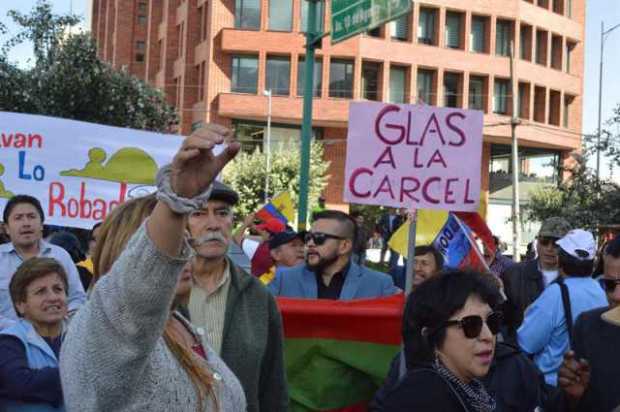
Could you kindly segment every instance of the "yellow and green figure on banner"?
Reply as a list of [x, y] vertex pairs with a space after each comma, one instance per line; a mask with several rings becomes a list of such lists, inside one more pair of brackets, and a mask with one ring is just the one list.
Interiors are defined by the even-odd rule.
[[86, 177], [95, 179], [136, 184], [142, 184], [155, 185], [155, 177], [158, 170], [158, 164], [146, 152], [138, 148], [132, 147], [122, 148], [112, 155], [105, 165], [104, 163], [107, 157], [106, 152], [100, 148], [96, 147], [89, 150], [88, 154], [89, 160], [86, 164], [83, 169], [73, 169], [62, 171], [60, 174], [64, 176]]
[[[6, 198], [8, 199], [14, 196], [14, 194], [6, 189], [3, 182], [0, 179], [0, 198]], [[1, 178], [5, 171], [4, 165], [0, 164], [0, 176]]]

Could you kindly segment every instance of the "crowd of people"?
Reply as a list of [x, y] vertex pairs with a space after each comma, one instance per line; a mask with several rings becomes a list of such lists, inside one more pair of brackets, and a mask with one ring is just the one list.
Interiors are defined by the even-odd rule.
[[[361, 214], [321, 208], [314, 213], [310, 229], [302, 234], [275, 219], [259, 223], [249, 214], [233, 232], [235, 205], [240, 201], [237, 191], [214, 179], [240, 148], [225, 128], [210, 124], [188, 136], [170, 163], [158, 172], [156, 193], [124, 202], [91, 231], [87, 252], [73, 234], [63, 231], [43, 240], [44, 212], [38, 199], [18, 194], [7, 201], [3, 214], [6, 242], [0, 246], [0, 411], [223, 411], [278, 412], [290, 409], [284, 358], [283, 324], [275, 297], [344, 300], [384, 297], [404, 292], [402, 278], [371, 269], [365, 263], [365, 246], [372, 241]], [[614, 411], [620, 407], [620, 366], [614, 353], [620, 342], [620, 235], [598, 249], [592, 233], [572, 226], [559, 216], [543, 221], [536, 239], [535, 256], [518, 264], [502, 254], [499, 239], [495, 238], [495, 250], [483, 250], [488, 271], [445, 267], [444, 257], [433, 245], [416, 246], [411, 293], [406, 298], [402, 323], [402, 351], [394, 357], [385, 381], [367, 407], [371, 411]], [[377, 222], [384, 244], [407, 218], [405, 209], [386, 214]], [[234, 243], [249, 259], [247, 271], [231, 258], [229, 250]], [[211, 148], [227, 139], [227, 148], [215, 157]], [[388, 269], [396, 268], [399, 255], [390, 252]]]

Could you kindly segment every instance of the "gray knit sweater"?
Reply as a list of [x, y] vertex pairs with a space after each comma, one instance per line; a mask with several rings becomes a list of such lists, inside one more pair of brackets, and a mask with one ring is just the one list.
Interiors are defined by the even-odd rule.
[[[181, 258], [170, 258], [160, 253], [148, 236], [144, 223], [131, 240], [108, 274], [97, 283], [89, 300], [73, 318], [63, 344], [60, 359], [60, 369], [66, 409], [70, 412], [151, 411], [198, 411], [198, 397], [189, 377], [168, 348], [162, 337], [166, 321], [169, 316], [178, 276], [188, 256], [188, 250], [184, 250]], [[246, 404], [243, 390], [238, 380], [221, 359], [210, 348], [206, 348], [209, 367], [216, 374], [215, 390], [220, 412], [246, 411]], [[213, 402], [205, 402], [204, 411], [215, 411]]]

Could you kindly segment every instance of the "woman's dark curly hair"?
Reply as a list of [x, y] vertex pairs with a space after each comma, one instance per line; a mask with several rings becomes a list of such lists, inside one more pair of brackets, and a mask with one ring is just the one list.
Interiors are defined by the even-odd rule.
[[446, 337], [445, 328], [439, 327], [462, 308], [470, 296], [475, 296], [495, 310], [499, 307], [502, 300], [498, 287], [484, 275], [478, 272], [466, 270], [445, 272], [428, 280], [421, 285], [408, 297], [404, 312], [402, 331], [407, 368], [410, 369], [416, 365], [432, 362], [435, 357], [435, 349], [441, 347]]

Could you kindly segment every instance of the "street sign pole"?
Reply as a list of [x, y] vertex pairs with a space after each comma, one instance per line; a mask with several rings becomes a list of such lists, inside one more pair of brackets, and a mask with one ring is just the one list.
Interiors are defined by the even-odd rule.
[[306, 33], [306, 50], [304, 68], [304, 83], [303, 114], [301, 134], [301, 153], [299, 187], [298, 220], [298, 231], [306, 230], [308, 207], [310, 155], [310, 143], [312, 135], [312, 118], [314, 71], [315, 49], [317, 40], [321, 41], [317, 34], [316, 26], [317, 18], [317, 3], [322, 0], [309, 0], [308, 21]]

